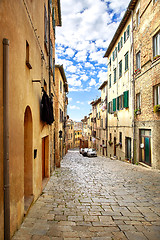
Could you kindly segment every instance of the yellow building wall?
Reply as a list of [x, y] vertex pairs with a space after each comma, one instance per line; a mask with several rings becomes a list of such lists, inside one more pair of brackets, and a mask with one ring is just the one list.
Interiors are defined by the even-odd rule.
[[[2, 42], [4, 37], [10, 40], [9, 49], [9, 89], [10, 118], [9, 123], [10, 127], [9, 132], [9, 142], [10, 146], [9, 150], [10, 170], [10, 185], [11, 235], [12, 235], [22, 221], [24, 214], [24, 133], [24, 116], [27, 105], [31, 112], [33, 132], [32, 147], [32, 169], [33, 177], [32, 182], [34, 201], [38, 197], [42, 190], [42, 138], [48, 136], [49, 136], [49, 126], [40, 121], [40, 102], [42, 97], [41, 84], [32, 82], [33, 79], [41, 79], [42, 75], [46, 82], [48, 87], [48, 59], [46, 51], [44, 47], [44, 17], [39, 17], [44, 15], [44, 3], [46, 2], [46, 8], [48, 1], [33, 1], [26, 0], [27, 5], [35, 30], [33, 29], [25, 8], [23, 1], [7, 1], [5, 0], [0, 2], [0, 24], [1, 28], [0, 35], [0, 87], [0, 141], [3, 142], [3, 102], [2, 98], [3, 92], [3, 68], [3, 46]], [[3, 145], [0, 143], [0, 223], [0, 239], [3, 239], [3, 167]], [[30, 71], [26, 65], [26, 39], [29, 44], [30, 55], [29, 57], [32, 68]], [[43, 68], [41, 66], [41, 50], [39, 46], [40, 45], [44, 54]], [[37, 149], [37, 157], [34, 159], [33, 149]], [[39, 37], [37, 41], [34, 31]], [[48, 164], [48, 171], [47, 175], [49, 176], [49, 161]]]

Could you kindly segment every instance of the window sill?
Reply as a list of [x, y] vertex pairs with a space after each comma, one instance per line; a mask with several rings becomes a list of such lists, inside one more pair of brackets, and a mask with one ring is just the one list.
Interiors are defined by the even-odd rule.
[[154, 57], [153, 58], [152, 64], [159, 60], [160, 59], [160, 55], [158, 55]]
[[141, 69], [136, 69], [135, 71], [135, 75], [137, 75], [141, 73]]

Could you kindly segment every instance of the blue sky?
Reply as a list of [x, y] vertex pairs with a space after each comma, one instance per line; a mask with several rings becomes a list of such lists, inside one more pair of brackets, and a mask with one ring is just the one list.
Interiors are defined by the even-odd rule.
[[63, 64], [64, 69], [69, 86], [69, 92], [68, 96], [69, 100], [68, 111], [70, 118], [76, 121], [80, 121], [82, 118], [90, 113], [91, 107], [90, 102], [100, 96], [100, 91], [98, 91], [99, 86], [107, 79], [107, 59], [103, 57], [112, 38], [119, 24], [130, 1], [131, 0], [114, 0], [110, 1], [104, 0], [61, 0], [62, 27], [56, 27], [56, 64]]

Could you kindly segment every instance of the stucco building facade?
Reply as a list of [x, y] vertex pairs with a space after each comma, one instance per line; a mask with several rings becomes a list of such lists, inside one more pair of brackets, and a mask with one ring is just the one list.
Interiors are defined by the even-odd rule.
[[[36, 200], [41, 193], [45, 183], [50, 176], [51, 166], [53, 163], [52, 155], [53, 151], [50, 144], [52, 119], [51, 121], [42, 121], [41, 116], [41, 102], [45, 91], [45, 97], [51, 104], [51, 84], [53, 83], [54, 61], [54, 36], [55, 26], [61, 26], [60, 1], [31, 1], [27, 0], [21, 1], [7, 1], [5, 0], [0, 2], [0, 23], [1, 27], [0, 38], [0, 111], [0, 142], [4, 144], [0, 144], [0, 239], [9, 239], [8, 234], [12, 236], [22, 221], [32, 202]], [[3, 181], [7, 177], [10, 183], [6, 185]], [[9, 193], [9, 199], [6, 193]]]

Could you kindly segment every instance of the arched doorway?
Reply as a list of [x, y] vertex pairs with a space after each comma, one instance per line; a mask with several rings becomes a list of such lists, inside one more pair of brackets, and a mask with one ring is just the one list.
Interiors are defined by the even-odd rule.
[[25, 111], [24, 118], [24, 209], [26, 213], [33, 200], [33, 127], [31, 110], [29, 106], [27, 106]]

